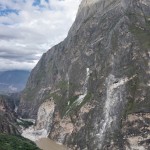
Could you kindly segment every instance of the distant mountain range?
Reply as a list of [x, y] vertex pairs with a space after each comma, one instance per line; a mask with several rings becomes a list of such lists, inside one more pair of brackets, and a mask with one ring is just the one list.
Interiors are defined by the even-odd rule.
[[1, 71], [0, 74], [0, 94], [9, 93], [19, 92], [23, 90], [25, 86], [30, 73], [29, 71], [21, 70], [12, 70], [10, 71]]

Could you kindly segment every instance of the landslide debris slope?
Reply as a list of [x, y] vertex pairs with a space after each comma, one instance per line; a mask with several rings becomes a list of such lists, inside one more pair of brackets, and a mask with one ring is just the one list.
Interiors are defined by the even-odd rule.
[[51, 113], [51, 121], [47, 122], [49, 125], [49, 138], [66, 144], [73, 149], [101, 150], [132, 149], [149, 149], [150, 131], [150, 73], [150, 0], [82, 0], [78, 12], [76, 19], [68, 34], [67, 38], [64, 41], [53, 47], [46, 53], [44, 53], [41, 59], [32, 71], [25, 89], [23, 93], [19, 109], [19, 113], [24, 117], [29, 117], [36, 118], [39, 107], [48, 100], [53, 104], [54, 109]]

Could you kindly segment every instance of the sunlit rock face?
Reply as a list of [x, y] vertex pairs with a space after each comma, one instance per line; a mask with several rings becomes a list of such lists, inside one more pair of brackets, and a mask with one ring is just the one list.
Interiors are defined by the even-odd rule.
[[53, 100], [46, 100], [46, 101], [42, 103], [38, 110], [37, 119], [36, 124], [32, 126], [27, 129], [23, 130], [22, 135], [24, 137], [30, 139], [30, 140], [35, 141], [39, 140], [39, 139], [48, 137], [49, 133], [50, 132], [53, 121], [53, 117], [54, 113], [55, 105]]
[[[132, 135], [125, 135], [129, 116], [141, 113], [146, 114], [150, 112], [150, 80], [150, 22], [150, 0], [93, 0], [90, 1], [82, 0], [76, 19], [68, 34], [68, 37], [62, 42], [52, 48], [46, 53], [42, 57], [35, 68], [33, 69], [28, 81], [26, 88], [22, 95], [22, 100], [20, 104], [19, 111], [22, 116], [37, 118], [42, 118], [37, 120], [38, 127], [46, 128], [49, 123], [48, 129], [49, 133], [48, 137], [65, 144], [72, 149], [85, 150], [118, 150], [131, 149], [135, 148], [140, 150], [144, 148], [147, 149], [147, 145], [139, 145]], [[47, 111], [43, 110], [43, 103], [49, 99], [51, 107], [50, 109], [53, 115], [47, 115]], [[136, 135], [141, 137], [146, 134], [144, 130], [139, 129], [141, 134]], [[129, 132], [133, 132], [135, 126], [132, 122]], [[144, 123], [139, 127], [144, 129]], [[144, 121], [144, 114], [140, 118]], [[149, 134], [145, 139], [149, 140]], [[148, 129], [150, 123], [147, 122]], [[42, 111], [38, 112], [41, 108]], [[51, 100], [53, 100], [54, 106]], [[134, 145], [132, 142], [134, 139]]]
[[39, 107], [39, 108], [37, 116], [37, 122], [36, 127], [37, 131], [39, 128], [39, 130], [45, 128], [43, 129], [47, 130], [47, 132], [51, 129], [50, 126], [52, 125], [53, 115], [55, 107], [54, 101], [50, 100], [52, 101], [49, 100], [45, 102]]

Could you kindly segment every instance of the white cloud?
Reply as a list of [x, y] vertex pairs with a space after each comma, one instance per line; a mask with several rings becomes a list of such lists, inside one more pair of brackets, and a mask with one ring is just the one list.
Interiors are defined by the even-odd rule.
[[78, 8], [78, 6], [81, 0], [49, 0], [47, 3], [45, 0], [41, 0], [41, 4], [40, 5], [33, 6], [34, 0], [10, 0], [8, 1], [4, 0], [0, 0], [0, 5], [1, 9], [10, 8], [14, 10], [19, 10], [18, 14], [14, 13], [10, 13], [4, 16], [0, 16], [0, 70], [5, 69], [29, 69], [33, 68], [39, 59], [42, 54], [48, 50], [48, 49], [64, 39], [66, 36], [69, 29], [75, 18], [76, 13]]
[[38, 62], [35, 60], [31, 62], [23, 61], [24, 62], [19, 61], [15, 61], [10, 59], [6, 59], [0, 58], [1, 70], [1, 71], [6, 70], [13, 70], [17, 69], [22, 70], [22, 69], [27, 70], [29, 70], [34, 67], [34, 64]]

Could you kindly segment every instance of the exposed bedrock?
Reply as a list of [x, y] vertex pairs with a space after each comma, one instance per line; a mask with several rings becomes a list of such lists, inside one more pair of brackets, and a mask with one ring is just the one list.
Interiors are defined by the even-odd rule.
[[[150, 34], [150, 0], [82, 0], [76, 19], [70, 30], [66, 39], [57, 45], [53, 47], [44, 54], [30, 75], [26, 88], [23, 93], [19, 109], [19, 113], [25, 117], [38, 118], [38, 109], [45, 101], [50, 101], [52, 110], [50, 114], [51, 120], [46, 119], [49, 123], [49, 138], [67, 144], [71, 149], [82, 150], [102, 150], [147, 149], [150, 134], [149, 132], [150, 122], [148, 121], [150, 110]], [[44, 115], [42, 120], [45, 129], [48, 125], [44, 123]], [[138, 137], [145, 139], [137, 142]], [[136, 119], [132, 124], [132, 115]], [[130, 135], [131, 132], [136, 133], [136, 135]], [[130, 122], [131, 126], [125, 123]], [[145, 128], [145, 120], [147, 125]], [[36, 124], [39, 124], [38, 119]]]

